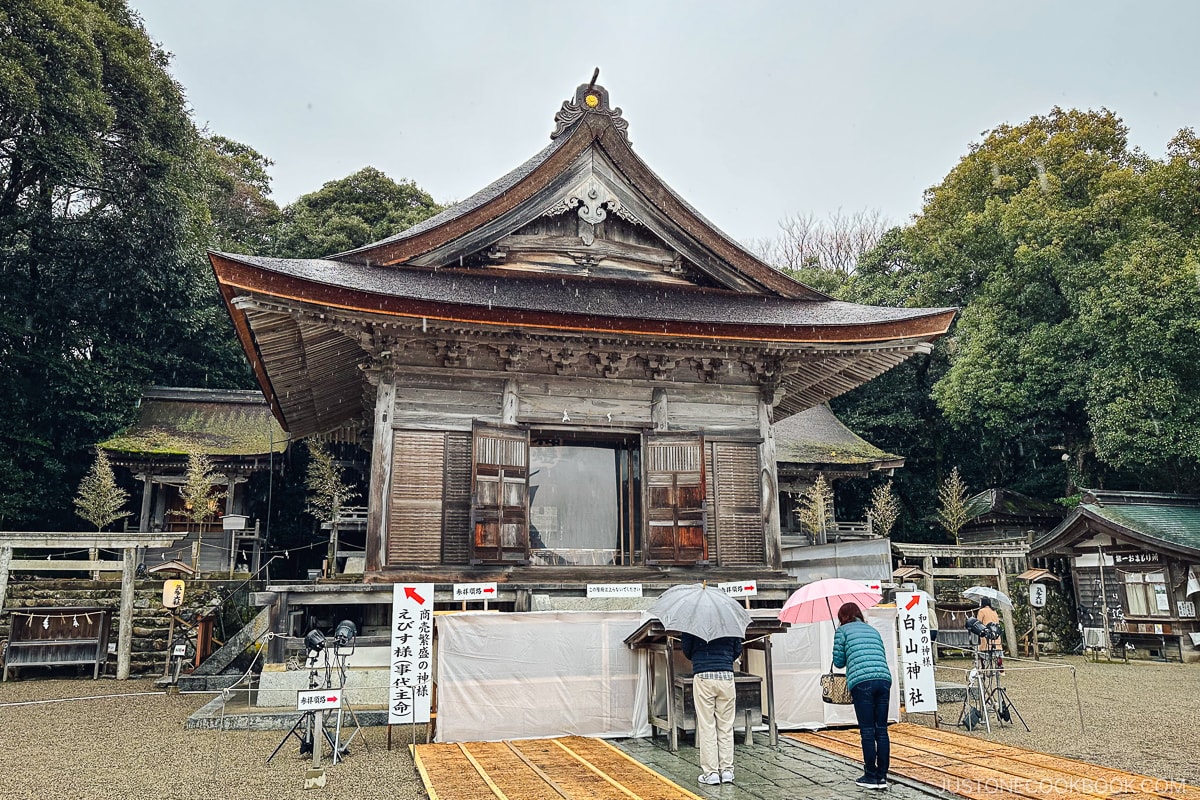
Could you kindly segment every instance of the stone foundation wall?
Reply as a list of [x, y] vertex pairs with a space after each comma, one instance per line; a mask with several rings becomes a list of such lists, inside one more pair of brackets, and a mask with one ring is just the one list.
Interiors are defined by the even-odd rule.
[[[109, 656], [102, 674], [115, 676], [120, 600], [120, 576], [113, 580], [52, 579], [48, 580], [10, 581], [4, 603], [4, 613], [0, 615], [0, 640], [8, 640], [13, 617], [7, 612], [30, 608], [47, 608], [96, 607], [110, 610]], [[162, 579], [135, 580], [131, 652], [131, 675], [138, 676], [162, 674], [167, 658], [170, 611], [162, 606]], [[235, 586], [238, 582], [220, 581], [187, 581], [183, 606], [174, 610], [180, 618], [190, 620], [199, 612], [220, 603], [225, 594], [218, 594], [219, 588]], [[46, 668], [28, 667], [25, 672], [32, 675], [43, 672]], [[219, 627], [213, 632], [217, 638], [222, 638]], [[237, 631], [229, 630], [231, 636]]]

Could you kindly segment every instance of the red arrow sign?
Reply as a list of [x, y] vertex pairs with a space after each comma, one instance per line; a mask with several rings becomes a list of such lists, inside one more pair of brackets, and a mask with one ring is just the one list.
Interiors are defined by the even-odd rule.
[[425, 599], [412, 587], [405, 587], [404, 591], [406, 598], [416, 600], [418, 604], [424, 605]]
[[910, 610], [918, 604], [920, 600], [920, 595], [914, 594], [910, 600], [905, 606], [906, 610]]
[[748, 586], [744, 586], [744, 590], [747, 591], [751, 591], [755, 589], [755, 586], [751, 585], [746, 585]]
[[337, 702], [338, 698], [335, 696], [330, 696], [326, 698], [329, 703], [333, 703]]
[[490, 587], [482, 590], [485, 593], [494, 593], [495, 589]]

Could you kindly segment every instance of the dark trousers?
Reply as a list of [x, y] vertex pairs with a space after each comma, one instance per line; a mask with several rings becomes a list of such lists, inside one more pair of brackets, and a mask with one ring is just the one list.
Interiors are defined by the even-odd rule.
[[890, 763], [890, 741], [888, 733], [888, 712], [891, 685], [890, 681], [878, 680], [861, 681], [851, 689], [856, 716], [859, 727], [864, 761], [864, 771], [866, 775], [881, 780], [885, 779]]

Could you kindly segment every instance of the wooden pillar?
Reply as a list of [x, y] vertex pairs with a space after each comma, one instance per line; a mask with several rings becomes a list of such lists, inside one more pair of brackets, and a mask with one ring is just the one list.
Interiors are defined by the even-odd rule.
[[135, 547], [126, 547], [123, 551], [122, 575], [119, 614], [117, 658], [117, 680], [127, 680], [130, 675], [130, 669], [134, 596], [134, 571]]
[[13, 548], [9, 545], [0, 546], [0, 613], [3, 612], [10, 572], [10, 568], [13, 552]]
[[518, 412], [519, 408], [519, 396], [518, 383], [516, 379], [510, 378], [504, 383], [502, 402], [502, 416], [501, 420], [502, 424], [513, 425], [517, 423]]
[[922, 570], [926, 573], [925, 582], [925, 590], [932, 598], [936, 598], [933, 558], [932, 556], [925, 556], [922, 560]]
[[776, 446], [771, 424], [772, 404], [764, 397], [759, 399], [758, 408], [759, 431], [761, 439], [759, 450], [763, 531], [765, 547], [765, 559], [768, 566], [774, 569], [782, 569], [781, 528], [779, 510], [776, 456]]
[[141, 503], [139, 519], [139, 531], [145, 532], [150, 530], [152, 505], [153, 486], [152, 477], [148, 474], [143, 474], [139, 476], [143, 483], [143, 494], [141, 499]]
[[[1005, 636], [1008, 647], [1009, 655], [1014, 658], [1019, 656], [1017, 636], [1013, 619], [1012, 609], [998, 602], [1005, 629]], [[1010, 598], [1005, 565], [1003, 558], [996, 558], [995, 565], [997, 570], [998, 590]]]
[[291, 636], [289, 610], [289, 592], [281, 591], [276, 594], [271, 606], [271, 618], [269, 622], [270, 630], [276, 635], [268, 640], [267, 651], [267, 662], [275, 664], [284, 663], [285, 645], [286, 637]]
[[392, 422], [396, 391], [396, 381], [394, 373], [389, 369], [378, 373], [377, 393], [374, 419], [368, 503], [366, 563], [367, 571], [378, 571], [386, 561], [387, 510], [392, 464], [393, 437]]
[[[146, 532], [150, 530], [152, 507], [153, 483], [149, 473], [142, 473], [135, 476], [142, 481], [143, 487], [138, 524], [138, 531]], [[145, 562], [146, 547], [138, 547], [137, 552], [137, 563]]]
[[[1031, 620], [1032, 628], [1031, 637], [1032, 635], [1032, 650], [1035, 661], [1040, 661], [1039, 638], [1038, 631], [1037, 608], [1030, 603]], [[1034, 585], [1031, 581], [1030, 588]]]

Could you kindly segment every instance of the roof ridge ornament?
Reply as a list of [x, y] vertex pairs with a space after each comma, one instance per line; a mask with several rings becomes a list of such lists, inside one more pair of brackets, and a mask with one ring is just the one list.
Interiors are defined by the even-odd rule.
[[562, 107], [555, 115], [556, 129], [549, 135], [553, 141], [577, 124], [586, 114], [593, 113], [608, 117], [616, 130], [629, 144], [628, 129], [628, 122], [623, 118], [621, 109], [610, 107], [607, 90], [595, 83], [600, 72], [597, 66], [590, 82], [577, 87], [574, 101], [564, 101]]

